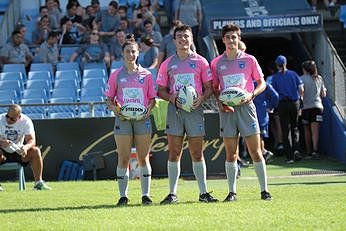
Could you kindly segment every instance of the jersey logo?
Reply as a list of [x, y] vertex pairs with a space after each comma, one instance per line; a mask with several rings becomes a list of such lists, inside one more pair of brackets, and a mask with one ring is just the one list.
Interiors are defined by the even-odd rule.
[[196, 63], [190, 63], [190, 67], [193, 69], [197, 68], [196, 67]]
[[240, 69], [244, 69], [245, 67], [245, 62], [244, 61], [240, 61], [238, 62], [239, 66]]

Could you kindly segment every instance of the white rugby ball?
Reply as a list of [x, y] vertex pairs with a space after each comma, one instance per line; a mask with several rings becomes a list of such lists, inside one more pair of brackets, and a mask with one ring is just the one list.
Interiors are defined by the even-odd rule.
[[128, 120], [139, 120], [143, 119], [146, 113], [147, 113], [147, 109], [144, 105], [137, 103], [127, 103], [129, 104], [124, 104], [121, 108], [121, 114]]
[[242, 101], [246, 98], [246, 92], [242, 89], [238, 87], [229, 87], [220, 92], [219, 100], [224, 104], [232, 107], [240, 105]]
[[193, 110], [192, 106], [195, 99], [197, 99], [197, 93], [194, 87], [190, 86], [184, 86], [179, 90], [178, 99], [179, 101], [182, 106], [182, 109], [188, 112], [190, 112]]

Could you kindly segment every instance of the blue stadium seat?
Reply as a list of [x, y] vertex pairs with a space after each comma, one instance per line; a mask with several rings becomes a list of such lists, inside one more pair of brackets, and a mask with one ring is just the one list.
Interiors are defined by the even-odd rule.
[[82, 80], [82, 86], [80, 87], [85, 88], [101, 87], [104, 88], [106, 85], [105, 79], [101, 78], [87, 78]]
[[39, 113], [45, 114], [46, 112], [46, 107], [43, 105], [32, 105], [28, 106], [25, 104], [43, 104], [45, 103], [44, 99], [40, 98], [27, 98], [21, 100], [22, 110], [24, 114]]
[[111, 67], [111, 73], [123, 66], [123, 61], [118, 61], [114, 60], [113, 62], [112, 60]]
[[79, 117], [82, 118], [98, 117], [105, 117], [106, 115], [107, 114], [103, 111], [94, 111], [94, 117], [91, 112], [87, 111], [83, 112], [80, 112]]
[[94, 87], [92, 88], [81, 88], [81, 97], [88, 96], [104, 96], [104, 88], [102, 87]]
[[53, 67], [51, 63], [32, 63], [30, 67], [30, 72], [35, 71], [47, 71], [51, 74], [52, 80], [54, 75]]
[[78, 99], [77, 94], [77, 90], [73, 88], [54, 88], [52, 91], [51, 98], [69, 97], [72, 97], [74, 101], [77, 101]]
[[80, 80], [81, 78], [81, 74], [79, 64], [76, 62], [68, 62], [64, 63], [57, 63], [57, 65], [56, 70], [59, 71], [69, 70], [73, 70], [77, 71], [77, 73]]
[[3, 68], [3, 72], [19, 72], [17, 71], [21, 72], [25, 80], [27, 79], [26, 71], [25, 66], [24, 64], [4, 64]]
[[51, 112], [53, 113], [49, 113], [48, 116], [49, 118], [54, 119], [58, 119], [56, 118], [60, 119], [69, 118], [74, 118], [75, 116], [75, 114], [71, 112]]
[[37, 98], [43, 99], [45, 103], [48, 102], [48, 98], [49, 98], [48, 94], [45, 89], [41, 88], [37, 89], [25, 89], [23, 92], [23, 94], [22, 99]]
[[26, 88], [27, 89], [35, 89], [42, 88], [46, 90], [46, 92], [51, 92], [51, 83], [46, 79], [30, 79], [27, 81]]
[[48, 71], [30, 71], [28, 74], [28, 80], [35, 79], [33, 80], [42, 79], [48, 80], [52, 88], [52, 83], [54, 80], [52, 74]]
[[22, 87], [24, 90], [25, 81], [24, 77], [22, 73], [18, 71], [19, 72], [4, 72], [0, 73], [0, 80], [16, 80], [20, 81]]
[[33, 120], [40, 119], [45, 119], [45, 114], [43, 113], [26, 113], [27, 116]]
[[15, 103], [18, 103], [16, 102], [20, 101], [21, 97], [20, 96], [22, 95], [18, 95], [17, 91], [16, 90], [8, 89], [0, 89], [0, 99], [3, 100], [11, 100]]
[[80, 73], [76, 70], [57, 70], [55, 74], [55, 80], [62, 79], [74, 79], [78, 81], [79, 83], [80, 81]]
[[[94, 112], [97, 111], [106, 111], [106, 104], [92, 104], [94, 105], [88, 104], [89, 105], [82, 104], [84, 105], [79, 105], [79, 112], [86, 112], [94, 110]], [[90, 102], [88, 103], [95, 102], [104, 102], [104, 97], [102, 96], [96, 96], [85, 95], [81, 96], [80, 102]], [[92, 108], [89, 107], [92, 106]]]
[[101, 69], [107, 71], [107, 69], [106, 64], [102, 62], [103, 63], [84, 63], [83, 70], [96, 69]]
[[20, 81], [16, 80], [3, 80], [1, 81], [0, 82], [0, 90], [15, 90], [18, 96], [19, 95], [20, 95], [23, 89], [21, 84]]
[[50, 104], [48, 107], [48, 111], [49, 113], [58, 112], [71, 112], [74, 114], [76, 114], [78, 107], [77, 105], [64, 105], [63, 103], [71, 103], [76, 101], [72, 98], [74, 97], [58, 97], [56, 98], [52, 98], [50, 99], [50, 103], [62, 103], [61, 105], [54, 105]]
[[6, 105], [7, 104], [8, 105], [13, 104], [16, 102], [12, 99], [0, 98], [0, 104]]
[[83, 79], [88, 78], [101, 78], [106, 80], [108, 79], [107, 72], [103, 69], [84, 69], [83, 74]]
[[73, 53], [79, 48], [79, 46], [63, 45], [62, 44], [60, 51], [60, 56], [63, 57], [64, 62], [67, 63], [70, 61], [70, 58]]
[[79, 84], [78, 84], [76, 79], [56, 79], [54, 82], [54, 87], [55, 89], [60, 88], [72, 88], [76, 90], [80, 88]]

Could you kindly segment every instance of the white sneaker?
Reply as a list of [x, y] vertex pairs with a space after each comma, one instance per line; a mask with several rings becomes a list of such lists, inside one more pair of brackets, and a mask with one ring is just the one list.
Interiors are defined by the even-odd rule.
[[0, 183], [0, 191], [4, 191], [3, 187], [2, 187]]
[[288, 164], [293, 164], [294, 162], [294, 160], [289, 160], [285, 162]]

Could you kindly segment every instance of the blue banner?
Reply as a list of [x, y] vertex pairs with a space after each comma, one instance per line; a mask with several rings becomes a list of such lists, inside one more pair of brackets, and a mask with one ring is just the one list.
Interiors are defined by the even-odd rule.
[[232, 22], [240, 26], [243, 33], [249, 34], [253, 34], [266, 32], [276, 32], [280, 33], [285, 32], [296, 32], [317, 31], [322, 30], [323, 26], [322, 22], [323, 22], [321, 13], [310, 13], [308, 14], [297, 14], [270, 16], [245, 17], [227, 18], [215, 18], [210, 21], [210, 33], [213, 34], [220, 35], [220, 32], [223, 26]]

